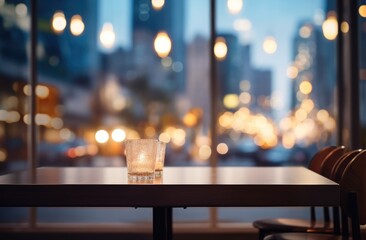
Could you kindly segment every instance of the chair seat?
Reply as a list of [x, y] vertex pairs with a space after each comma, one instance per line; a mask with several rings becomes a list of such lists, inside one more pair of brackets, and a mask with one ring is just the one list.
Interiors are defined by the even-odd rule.
[[271, 229], [273, 233], [274, 232], [329, 232], [329, 233], [333, 231], [332, 225], [328, 223], [326, 223], [322, 221], [317, 221], [316, 224], [311, 223], [311, 221], [307, 220], [298, 219], [284, 218], [275, 218], [273, 219], [263, 219], [254, 221], [253, 224], [254, 227], [260, 229]]
[[268, 236], [263, 239], [266, 240], [343, 240], [345, 239], [341, 237], [343, 236], [328, 234], [321, 234], [313, 233], [315, 234], [299, 233], [280, 233], [276, 234], [273, 234]]

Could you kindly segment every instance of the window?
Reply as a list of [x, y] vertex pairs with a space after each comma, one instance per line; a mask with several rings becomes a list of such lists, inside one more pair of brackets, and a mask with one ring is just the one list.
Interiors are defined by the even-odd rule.
[[[37, 11], [37, 74], [36, 99], [37, 161], [40, 166], [125, 166], [122, 140], [129, 138], [157, 138], [167, 143], [166, 166], [193, 165], [245, 165], [252, 166], [285, 165], [306, 165], [314, 152], [325, 145], [336, 144], [338, 108], [337, 95], [337, 14], [336, 1], [246, 0], [216, 0], [214, 13], [210, 0], [132, 0], [101, 0], [55, 1], [39, 0]], [[0, 173], [27, 168], [30, 106], [29, 62], [30, 30], [30, 0], [0, 0]], [[365, 147], [365, 55], [364, 46], [360, 44], [360, 65], [362, 142]], [[186, 220], [185, 213], [201, 222], [217, 215], [208, 209], [199, 209], [200, 214], [187, 210], [177, 217]], [[365, 1], [359, 3], [359, 42], [365, 41]], [[218, 220], [237, 219], [235, 215], [218, 212]], [[212, 13], [215, 18], [214, 22], [209, 21]], [[210, 32], [213, 23], [216, 31]], [[215, 48], [210, 51], [211, 42]]]

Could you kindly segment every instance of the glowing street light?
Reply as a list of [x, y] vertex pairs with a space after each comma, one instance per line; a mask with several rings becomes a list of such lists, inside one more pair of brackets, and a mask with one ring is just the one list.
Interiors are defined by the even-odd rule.
[[228, 0], [227, 2], [227, 6], [230, 13], [233, 14], [237, 14], [242, 10], [243, 4], [243, 0]]
[[228, 50], [228, 48], [226, 44], [226, 40], [222, 37], [218, 37], [216, 40], [214, 47], [214, 53], [217, 59], [220, 60], [224, 60], [226, 57]]
[[165, 3], [165, 0], [151, 0], [151, 3], [154, 10], [161, 10], [163, 7]]
[[262, 46], [265, 53], [266, 52], [268, 54], [274, 54], [276, 52], [277, 48], [277, 44], [276, 40], [273, 36], [269, 36], [267, 37], [266, 37], [264, 41]]
[[59, 33], [63, 32], [65, 28], [67, 23], [65, 17], [64, 13], [62, 11], [58, 11], [54, 13], [52, 21], [52, 26], [53, 30], [57, 33]]
[[170, 38], [168, 34], [165, 32], [159, 32], [156, 36], [154, 42], [154, 48], [156, 52], [159, 57], [164, 58], [168, 56], [170, 52], [172, 47], [172, 43]]
[[359, 12], [360, 16], [366, 18], [366, 5], [361, 5], [359, 8]]
[[324, 37], [328, 40], [333, 40], [337, 37], [338, 33], [338, 24], [337, 19], [334, 15], [330, 15], [323, 23], [322, 25], [322, 29]]
[[113, 25], [110, 23], [105, 23], [103, 26], [102, 30], [99, 37], [101, 43], [103, 47], [107, 48], [111, 48], [114, 46], [115, 40], [115, 34], [113, 29]]
[[71, 18], [70, 29], [71, 33], [75, 36], [78, 36], [82, 34], [84, 30], [85, 26], [80, 15], [75, 15]]

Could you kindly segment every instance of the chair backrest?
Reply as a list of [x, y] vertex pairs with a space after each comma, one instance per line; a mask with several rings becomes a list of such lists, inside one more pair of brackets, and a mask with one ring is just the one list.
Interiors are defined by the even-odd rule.
[[338, 147], [336, 146], [328, 146], [321, 149], [314, 155], [310, 161], [308, 168], [313, 171], [319, 173], [320, 173], [321, 167], [324, 160], [328, 154], [332, 151]]
[[358, 150], [353, 150], [346, 153], [335, 163], [331, 170], [330, 179], [338, 183], [340, 182], [342, 174], [349, 163], [349, 162], [353, 160], [353, 158], [359, 154], [362, 150], [363, 149], [356, 149]]
[[[308, 168], [313, 171], [320, 174], [323, 163], [330, 155], [328, 155], [338, 148], [337, 146], [327, 146], [318, 151], [312, 158], [309, 164]], [[330, 223], [330, 215], [328, 207], [324, 207], [323, 210], [323, 216], [324, 220], [326, 223]], [[316, 215], [315, 207], [311, 207], [310, 210], [310, 219], [314, 224], [317, 218]]]
[[330, 178], [331, 174], [332, 168], [335, 164], [346, 152], [347, 151], [345, 147], [343, 146], [338, 146], [329, 153], [325, 158], [326, 158], [322, 163], [321, 167], [320, 174], [325, 177]]
[[352, 231], [353, 239], [361, 239], [360, 234], [360, 224], [366, 224], [366, 150], [364, 150], [353, 158], [347, 166], [344, 171], [342, 175], [340, 183], [341, 189], [341, 201], [342, 213], [347, 215], [351, 219], [352, 223]]

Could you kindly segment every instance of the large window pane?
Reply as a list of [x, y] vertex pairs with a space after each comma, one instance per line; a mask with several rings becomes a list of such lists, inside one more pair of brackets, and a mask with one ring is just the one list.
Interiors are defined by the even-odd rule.
[[[167, 165], [208, 164], [211, 151], [218, 151], [222, 164], [271, 165], [304, 165], [315, 150], [334, 141], [335, 123], [335, 41], [324, 35], [322, 27], [326, 20], [331, 24], [334, 7], [323, 1], [303, 2], [301, 7], [285, 0], [273, 2], [262, 1], [256, 2], [247, 1], [238, 12], [229, 9], [228, 1], [217, 1], [217, 44], [228, 48], [224, 56], [217, 56], [217, 84], [219, 88], [218, 145], [210, 149], [209, 128], [210, 123], [209, 50], [209, 1], [174, 1], [166, 1], [162, 9], [148, 1], [78, 1], [79, 3], [39, 1], [38, 70], [37, 122], [39, 133], [39, 165], [86, 165], [97, 166], [106, 165], [119, 166], [124, 165], [122, 140], [127, 137], [141, 137], [158, 138], [168, 142]], [[2, 57], [6, 65], [22, 66], [20, 70], [3, 67], [4, 74], [10, 71], [16, 79], [23, 78], [21, 95], [26, 98], [27, 57], [26, 50], [29, 13], [13, 3], [4, 2], [2, 8], [13, 12], [12, 18], [22, 18], [10, 30], [8, 20], [4, 18], [4, 31], [3, 46], [15, 35], [20, 47], [15, 49], [3, 47]], [[103, 129], [109, 138], [103, 142], [96, 133]], [[273, 21], [263, 21], [269, 15]], [[9, 85], [17, 80], [8, 80]], [[26, 127], [24, 121], [18, 123]], [[25, 131], [16, 128], [24, 135]]]
[[[317, 149], [329, 144], [334, 144], [336, 127], [335, 116], [336, 100], [335, 102], [336, 85], [335, 36], [328, 36], [327, 33], [338, 26], [332, 24], [336, 13], [328, 10], [334, 6], [324, 0], [295, 2], [286, 0], [274, 1], [231, 1], [217, 0], [217, 22], [216, 57], [218, 61], [217, 77], [220, 88], [220, 111], [218, 121], [219, 142], [222, 147], [221, 158], [222, 164], [255, 165], [307, 165], [309, 159]], [[233, 2], [244, 3], [235, 5], [228, 4]], [[331, 26], [325, 28], [326, 23]]]
[[[96, 0], [60, 1], [38, 0], [38, 65], [37, 108], [38, 158], [40, 166], [125, 166], [122, 139], [135, 137], [156, 138], [168, 142], [166, 165], [209, 165], [212, 151], [218, 151], [220, 165], [306, 165], [314, 152], [323, 146], [335, 143], [336, 92], [336, 43], [332, 33], [335, 14], [335, 1], [248, 0], [244, 1], [216, 0], [216, 22], [215, 57], [217, 62], [215, 79], [219, 90], [218, 119], [211, 119], [210, 67], [210, 0], [166, 0], [163, 6], [158, 5], [161, 1], [139, 0]], [[29, 1], [0, 0], [0, 167], [2, 172], [25, 168], [27, 157], [27, 123], [29, 87], [28, 81]], [[88, 221], [89, 216], [99, 216], [92, 221], [127, 221], [150, 222], [150, 212], [145, 209], [124, 209], [113, 213], [99, 209], [84, 209], [80, 212], [68, 209], [46, 209], [39, 210], [38, 221], [50, 222], [77, 221]], [[249, 221], [255, 214], [246, 215], [248, 208], [234, 214], [231, 210], [201, 208], [175, 211], [175, 219], [182, 222], [204, 222], [218, 216], [220, 221]], [[210, 121], [217, 122], [218, 146], [210, 146]], [[360, 17], [361, 42], [365, 38], [364, 17]], [[361, 54], [361, 79], [364, 79], [365, 56]], [[366, 119], [362, 100], [361, 105], [362, 124], [365, 130]], [[365, 99], [364, 81], [362, 81], [362, 98]], [[14, 222], [25, 218], [13, 217]]]
[[[210, 156], [208, 132], [210, 122], [209, 115], [209, 0], [203, 1], [196, 5], [194, 1], [165, 1], [164, 6], [157, 6], [159, 1], [138, 0], [134, 1], [120, 0], [115, 1], [104, 0], [56, 1], [39, 0], [37, 12], [38, 29], [37, 54], [37, 111], [36, 120], [38, 140], [38, 166], [125, 166], [124, 151], [122, 141], [127, 138], [156, 138], [168, 142], [166, 165], [208, 165]], [[26, 48], [29, 44], [29, 0], [20, 5], [21, 1], [2, 1], [1, 10], [4, 29], [1, 33], [7, 36], [8, 32], [12, 33], [16, 42], [8, 37], [1, 40], [2, 51], [1, 56], [5, 63], [22, 69], [7, 68], [5, 64], [1, 66], [9, 86], [1, 89], [5, 98], [13, 89], [11, 84], [21, 77], [22, 82], [17, 89], [25, 100], [29, 95], [29, 73]], [[96, 209], [77, 211], [73, 209], [53, 209], [45, 208], [38, 211], [38, 222], [89, 221], [89, 214], [95, 217], [94, 221], [114, 221], [110, 213]], [[12, 130], [6, 126], [5, 142], [10, 143], [10, 132], [17, 137], [23, 136], [23, 145], [14, 149], [0, 148], [5, 153], [26, 153], [27, 131], [26, 113], [20, 113], [20, 127], [16, 127]], [[142, 209], [136, 213], [140, 217], [132, 218], [130, 208], [124, 211], [121, 221], [151, 221], [149, 212]], [[203, 214], [187, 214], [188, 210], [178, 216], [177, 219], [207, 221], [208, 209], [197, 210]], [[16, 159], [5, 156], [3, 162], [12, 164]], [[22, 167], [25, 168], [27, 158], [25, 154], [22, 158]], [[10, 21], [13, 29], [7, 30]], [[22, 16], [22, 25], [17, 24]], [[15, 43], [17, 47], [7, 48]], [[6, 170], [15, 170], [7, 167]]]
[[18, 1], [12, 4], [4, 1], [0, 1], [0, 173], [7, 172], [11, 170], [18, 170], [25, 169], [27, 154], [27, 126], [25, 122], [29, 112], [29, 107], [27, 99], [27, 92], [24, 91], [28, 81], [28, 69], [26, 45], [28, 40], [29, 18], [26, 5]]
[[[148, 0], [135, 1], [82, 1], [76, 3], [41, 1], [40, 15], [49, 23], [58, 11], [62, 11], [65, 19], [72, 26], [73, 17], [80, 15], [86, 27], [81, 35], [75, 35], [66, 28], [55, 34], [55, 29], [39, 34], [45, 38], [45, 65], [41, 70], [46, 76], [42, 81], [55, 87], [58, 97], [52, 109], [59, 109], [59, 117], [63, 124], [59, 129], [45, 128], [41, 138], [40, 147], [41, 161], [48, 165], [64, 160], [63, 164], [100, 166], [104, 165], [124, 166], [122, 140], [126, 138], [156, 138], [168, 142], [166, 165], [186, 165], [196, 161], [207, 162], [208, 156], [198, 157], [198, 140], [208, 145], [207, 132], [208, 118], [203, 113], [203, 108], [208, 106], [208, 36], [200, 36], [191, 21], [197, 11], [207, 14], [207, 18], [201, 18], [201, 26], [208, 30], [208, 2], [203, 1], [197, 8], [188, 1], [166, 1], [163, 6], [156, 6]], [[52, 146], [59, 154], [55, 156], [42, 155]], [[102, 130], [109, 138], [104, 140], [95, 133]], [[204, 92], [197, 99], [195, 91]]]

